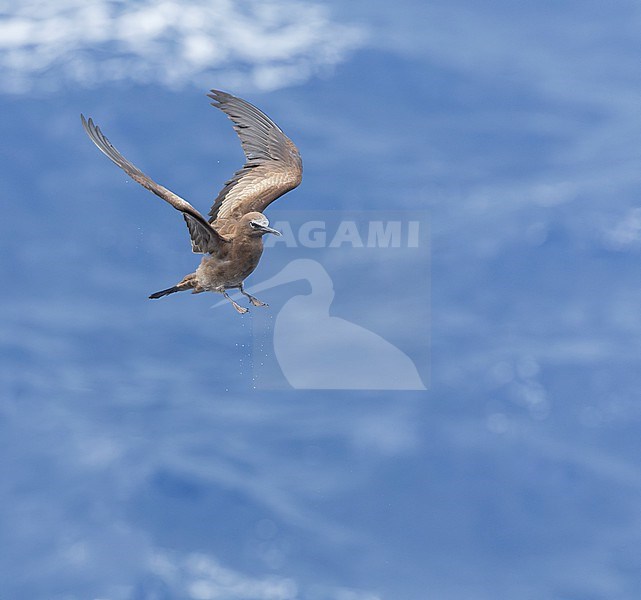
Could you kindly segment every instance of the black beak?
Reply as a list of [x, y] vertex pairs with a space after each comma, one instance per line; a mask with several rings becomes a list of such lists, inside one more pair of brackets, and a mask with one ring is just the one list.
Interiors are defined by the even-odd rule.
[[273, 234], [277, 236], [282, 236], [281, 232], [267, 226], [261, 226], [263, 225], [259, 226], [260, 229], [264, 234], [269, 233]]

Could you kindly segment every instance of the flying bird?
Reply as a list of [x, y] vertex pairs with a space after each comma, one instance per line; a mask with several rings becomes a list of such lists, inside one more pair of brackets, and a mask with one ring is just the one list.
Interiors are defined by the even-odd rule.
[[80, 116], [85, 131], [96, 146], [135, 181], [167, 202], [183, 214], [191, 240], [192, 252], [204, 255], [197, 269], [172, 287], [151, 294], [148, 298], [155, 299], [177, 292], [189, 290], [194, 294], [208, 291], [220, 293], [242, 314], [249, 311], [228, 296], [227, 289], [238, 289], [255, 306], [268, 306], [244, 290], [243, 282], [257, 267], [263, 251], [263, 236], [267, 234], [282, 235], [270, 226], [268, 219], [262, 214], [266, 207], [279, 197], [298, 186], [302, 179], [302, 161], [297, 147], [269, 117], [247, 101], [218, 90], [211, 90], [212, 105], [225, 113], [232, 122], [246, 157], [246, 162], [225, 184], [213, 203], [207, 219], [187, 201], [155, 182], [130, 162], [116, 149], [93, 121]]

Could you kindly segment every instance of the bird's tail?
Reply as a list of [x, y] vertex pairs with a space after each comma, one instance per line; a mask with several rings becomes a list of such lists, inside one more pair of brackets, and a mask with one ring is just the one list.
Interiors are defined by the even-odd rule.
[[173, 286], [173, 287], [159, 291], [158, 291], [154, 293], [149, 296], [149, 299], [157, 299], [162, 297], [176, 292], [181, 291], [181, 289], [177, 286]]
[[198, 289], [195, 273], [191, 274], [186, 276], [181, 282], [174, 286], [154, 293], [149, 296], [150, 299], [157, 299], [171, 294], [177, 292], [184, 291], [189, 289], [193, 289], [196, 294]]

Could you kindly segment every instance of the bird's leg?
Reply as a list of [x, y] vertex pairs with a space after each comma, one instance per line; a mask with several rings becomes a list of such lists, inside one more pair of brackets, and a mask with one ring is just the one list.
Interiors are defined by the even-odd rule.
[[261, 306], [266, 307], [269, 305], [268, 304], [261, 301], [255, 297], [245, 291], [242, 282], [239, 287], [240, 291], [244, 295], [248, 298], [252, 305], [257, 306]]
[[220, 289], [221, 293], [225, 296], [224, 297], [230, 301], [235, 309], [241, 314], [247, 313], [248, 309], [240, 306], [229, 296], [225, 290], [226, 289]]

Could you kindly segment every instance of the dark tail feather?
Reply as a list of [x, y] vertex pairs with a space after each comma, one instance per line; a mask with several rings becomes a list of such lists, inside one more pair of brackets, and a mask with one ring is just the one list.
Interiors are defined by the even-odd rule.
[[176, 292], [180, 291], [185, 288], [181, 288], [178, 286], [173, 286], [173, 287], [163, 290], [154, 293], [149, 296], [149, 299], [157, 299]]
[[173, 293], [183, 291], [190, 289], [198, 290], [198, 287], [195, 273], [191, 273], [183, 278], [178, 284], [170, 288], [153, 293], [148, 297], [151, 299], [155, 299], [160, 298]]

